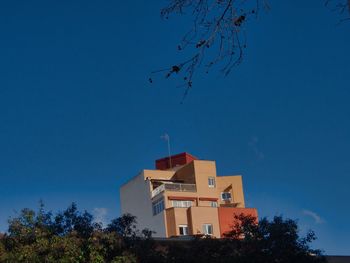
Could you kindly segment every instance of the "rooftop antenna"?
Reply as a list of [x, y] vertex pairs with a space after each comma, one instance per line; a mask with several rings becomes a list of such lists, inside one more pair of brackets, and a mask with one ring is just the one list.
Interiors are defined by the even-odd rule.
[[168, 151], [169, 165], [171, 169], [172, 167], [171, 155], [170, 144], [170, 138], [168, 134], [166, 132], [165, 134], [161, 136], [161, 138], [167, 141]]

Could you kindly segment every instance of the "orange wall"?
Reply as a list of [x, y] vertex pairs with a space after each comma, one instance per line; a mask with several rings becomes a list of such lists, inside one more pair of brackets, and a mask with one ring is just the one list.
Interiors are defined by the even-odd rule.
[[213, 228], [213, 236], [217, 238], [221, 237], [220, 236], [220, 228], [218, 218], [217, 208], [209, 207], [191, 207], [188, 209], [189, 215], [189, 220], [191, 223], [191, 228], [192, 234], [196, 235], [197, 234], [202, 234], [203, 232], [202, 230], [203, 224], [212, 224]]
[[231, 230], [234, 223], [234, 216], [242, 214], [247, 215], [253, 216], [257, 218], [258, 217], [257, 210], [254, 208], [239, 208], [223, 207], [219, 207], [218, 209], [218, 213], [220, 228], [220, 234], [223, 238], [223, 234]]
[[196, 184], [195, 179], [194, 162], [191, 162], [178, 169], [172, 178], [172, 180], [183, 180], [185, 184], [186, 183], [191, 184]]
[[[237, 207], [244, 208], [245, 206], [243, 188], [242, 180], [242, 176], [236, 175], [238, 176], [220, 176], [216, 177], [217, 185], [218, 196], [220, 197], [222, 191], [223, 192], [231, 192], [232, 198], [232, 202], [237, 203], [239, 203]], [[222, 201], [221, 198], [219, 200], [220, 204], [224, 204], [227, 202]]]
[[175, 213], [174, 209], [170, 208], [172, 209], [166, 209], [166, 221], [167, 233], [167, 237], [176, 236], [176, 226]]
[[187, 225], [189, 228], [191, 234], [191, 222], [189, 222], [188, 217], [188, 212], [189, 208], [175, 208], [174, 207], [166, 209], [166, 213], [167, 231], [167, 237], [177, 236], [180, 235], [179, 230], [179, 225]]

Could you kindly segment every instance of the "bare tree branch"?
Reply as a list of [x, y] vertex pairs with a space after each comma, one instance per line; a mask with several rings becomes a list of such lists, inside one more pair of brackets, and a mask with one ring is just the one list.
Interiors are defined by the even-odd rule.
[[342, 17], [339, 22], [340, 23], [347, 21], [350, 21], [350, 0], [326, 0], [325, 5], [335, 12], [338, 12]]
[[[251, 17], [257, 17], [261, 9], [270, 9], [266, 0], [168, 0], [168, 5], [161, 10], [161, 17], [168, 19], [172, 14], [181, 15], [190, 15], [193, 19], [193, 23], [191, 29], [185, 33], [178, 46], [178, 51], [189, 50], [191, 54], [188, 59], [175, 63], [163, 69], [151, 72], [149, 80], [152, 83], [155, 74], [164, 73], [166, 78], [176, 75], [180, 78], [183, 84], [179, 86], [185, 88], [184, 99], [187, 95], [189, 90], [193, 85], [193, 78], [197, 70], [203, 68], [207, 74], [214, 66], [218, 66], [220, 71], [226, 76], [231, 72], [234, 67], [242, 63], [246, 46], [246, 40], [244, 26]], [[339, 22], [350, 21], [350, 0], [323, 0], [326, 6], [335, 12], [339, 12], [342, 16]]]
[[153, 75], [164, 72], [166, 79], [175, 74], [179, 76], [183, 82], [182, 87], [185, 87], [184, 98], [192, 86], [193, 77], [196, 71], [201, 68], [208, 72], [213, 67], [220, 64], [219, 69], [224, 75], [228, 75], [234, 67], [240, 64], [243, 60], [244, 50], [246, 47], [246, 39], [244, 30], [244, 26], [250, 17], [256, 18], [261, 8], [269, 8], [265, 0], [169, 0], [169, 4], [161, 10], [161, 16], [167, 19], [170, 15], [175, 14], [183, 15], [190, 14], [193, 18], [193, 23], [192, 27], [183, 37], [178, 46], [178, 51], [182, 51], [188, 49], [193, 52], [191, 56], [183, 61], [172, 65], [163, 69], [155, 71], [151, 73], [150, 82], [153, 82]]

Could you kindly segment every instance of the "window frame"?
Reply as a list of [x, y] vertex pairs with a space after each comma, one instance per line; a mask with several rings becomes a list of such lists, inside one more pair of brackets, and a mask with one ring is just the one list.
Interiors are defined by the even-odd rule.
[[[211, 235], [209, 236], [213, 235], [213, 225], [209, 223], [205, 224], [202, 225], [203, 234], [206, 235]], [[211, 231], [208, 230], [210, 229]], [[212, 233], [209, 233], [210, 232]]]
[[218, 206], [218, 202], [216, 201], [210, 201], [210, 207], [212, 207], [217, 208]]
[[[211, 188], [215, 188], [216, 186], [216, 182], [215, 177], [210, 176], [209, 178], [208, 176], [208, 187]], [[212, 181], [212, 185], [211, 183]]]
[[193, 201], [191, 200], [172, 200], [172, 207], [179, 208], [187, 208], [193, 206]]
[[[189, 230], [188, 225], [183, 224], [179, 224], [181, 225], [178, 225], [179, 231], [179, 235], [181, 236], [185, 236], [189, 235]], [[181, 228], [182, 230], [183, 233], [181, 235]]]
[[[221, 192], [221, 200], [224, 201], [231, 201], [232, 199], [232, 193], [230, 192]], [[224, 195], [227, 195], [225, 194], [229, 194], [230, 197], [228, 198], [224, 198]]]
[[155, 216], [159, 214], [163, 211], [165, 210], [165, 206], [164, 199], [162, 198], [158, 200], [157, 200], [152, 203], [152, 210], [153, 216]]

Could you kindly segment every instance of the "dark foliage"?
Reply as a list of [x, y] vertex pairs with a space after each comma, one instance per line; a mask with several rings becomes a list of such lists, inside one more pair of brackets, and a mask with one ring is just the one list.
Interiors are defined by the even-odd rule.
[[263, 218], [258, 224], [256, 218], [241, 215], [235, 218], [231, 231], [227, 233], [225, 238], [219, 239], [198, 235], [187, 241], [157, 241], [152, 238], [153, 232], [147, 229], [140, 231], [136, 228], [137, 223], [135, 216], [127, 214], [115, 219], [104, 229], [98, 224], [94, 223], [92, 215], [85, 211], [80, 213], [74, 203], [64, 211], [54, 215], [50, 212], [46, 212], [42, 204], [37, 212], [30, 209], [24, 209], [15, 217], [10, 219], [8, 232], [0, 236], [0, 262], [26, 262], [30, 263], [43, 262], [64, 262], [99, 263], [108, 262], [115, 263], [119, 262], [132, 263], [140, 262], [145, 263], [163, 263], [167, 262], [178, 263], [194, 262], [213, 263], [220, 262], [251, 263], [276, 262], [283, 263], [302, 262], [326, 262], [319, 250], [311, 249], [309, 245], [315, 238], [314, 232], [310, 232], [304, 237], [299, 236], [297, 223], [293, 220], [276, 217], [271, 221]]
[[315, 238], [314, 232], [310, 232], [304, 237], [299, 237], [298, 228], [296, 221], [288, 219], [285, 220], [281, 217], [275, 217], [271, 222], [263, 218], [258, 224], [256, 218], [241, 215], [235, 218], [231, 231], [227, 233], [225, 239], [214, 239], [207, 237], [197, 237], [186, 245], [181, 244], [177, 244], [170, 246], [167, 254], [168, 262], [178, 263], [185, 262], [216, 262], [224, 263], [228, 262], [243, 263], [264, 263], [269, 262], [292, 263], [299, 262], [303, 263], [310, 262], [326, 262], [326, 259], [322, 256], [321, 251], [317, 250], [311, 249], [309, 245]]

